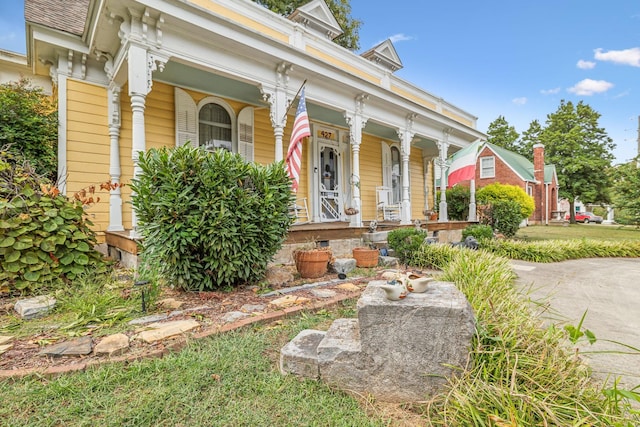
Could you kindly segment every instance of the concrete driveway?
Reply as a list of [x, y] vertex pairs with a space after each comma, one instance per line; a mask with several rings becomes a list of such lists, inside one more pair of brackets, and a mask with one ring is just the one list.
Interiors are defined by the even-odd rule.
[[[513, 260], [512, 265], [518, 276], [517, 287], [534, 301], [544, 303], [540, 307], [544, 320], [561, 325], [570, 324], [576, 326], [583, 314], [587, 312], [583, 327], [592, 331], [598, 340], [594, 345], [589, 345], [586, 340], [577, 346], [588, 359], [596, 378], [612, 381], [616, 377], [620, 377], [622, 386], [627, 389], [640, 386], [640, 259], [612, 258], [597, 258], [567, 261], [558, 263], [532, 263]], [[639, 350], [635, 352], [610, 341], [615, 341], [632, 346]], [[625, 351], [633, 354], [617, 354]]]

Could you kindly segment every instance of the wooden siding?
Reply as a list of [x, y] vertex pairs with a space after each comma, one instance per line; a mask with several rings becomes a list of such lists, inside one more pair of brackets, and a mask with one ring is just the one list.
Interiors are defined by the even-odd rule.
[[[76, 192], [93, 185], [99, 186], [100, 183], [109, 180], [109, 144], [107, 94], [106, 88], [68, 78], [66, 95], [67, 99], [67, 160], [66, 171], [67, 195], [72, 197]], [[93, 228], [98, 234], [98, 239], [101, 243], [104, 238], [103, 233], [108, 226], [109, 204], [109, 193], [97, 190], [95, 197], [101, 200], [87, 208], [87, 216], [94, 224]]]
[[409, 162], [410, 193], [411, 207], [411, 219], [420, 219], [423, 223], [426, 218], [423, 212], [425, 203], [425, 186], [422, 150], [415, 147], [411, 147]]
[[360, 190], [362, 206], [362, 220], [369, 221], [376, 218], [376, 186], [382, 185], [382, 156], [381, 139], [367, 134], [363, 134], [360, 150]]

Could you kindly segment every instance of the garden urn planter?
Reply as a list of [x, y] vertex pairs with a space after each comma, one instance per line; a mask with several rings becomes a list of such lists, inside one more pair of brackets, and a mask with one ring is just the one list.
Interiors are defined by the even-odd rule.
[[311, 250], [299, 250], [294, 252], [293, 256], [297, 270], [302, 278], [317, 278], [322, 276], [327, 273], [328, 268], [328, 264], [331, 260], [332, 252], [326, 249], [315, 249]]
[[379, 253], [378, 249], [365, 248], [363, 247], [353, 248], [353, 257], [356, 261], [356, 267], [375, 267], [378, 265], [379, 257]]

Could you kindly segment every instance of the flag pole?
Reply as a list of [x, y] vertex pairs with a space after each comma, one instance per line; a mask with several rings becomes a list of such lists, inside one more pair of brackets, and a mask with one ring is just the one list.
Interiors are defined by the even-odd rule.
[[306, 83], [307, 81], [307, 79], [305, 79], [288, 106], [282, 118], [281, 123], [285, 119], [295, 100], [299, 94]]

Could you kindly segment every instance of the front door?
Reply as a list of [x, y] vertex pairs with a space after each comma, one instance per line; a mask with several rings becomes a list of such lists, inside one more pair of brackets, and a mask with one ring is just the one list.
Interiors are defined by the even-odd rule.
[[319, 192], [320, 222], [340, 221], [342, 214], [342, 196], [341, 192], [342, 182], [342, 172], [339, 152], [338, 147], [332, 144], [319, 143], [319, 172], [318, 176], [319, 182]]

